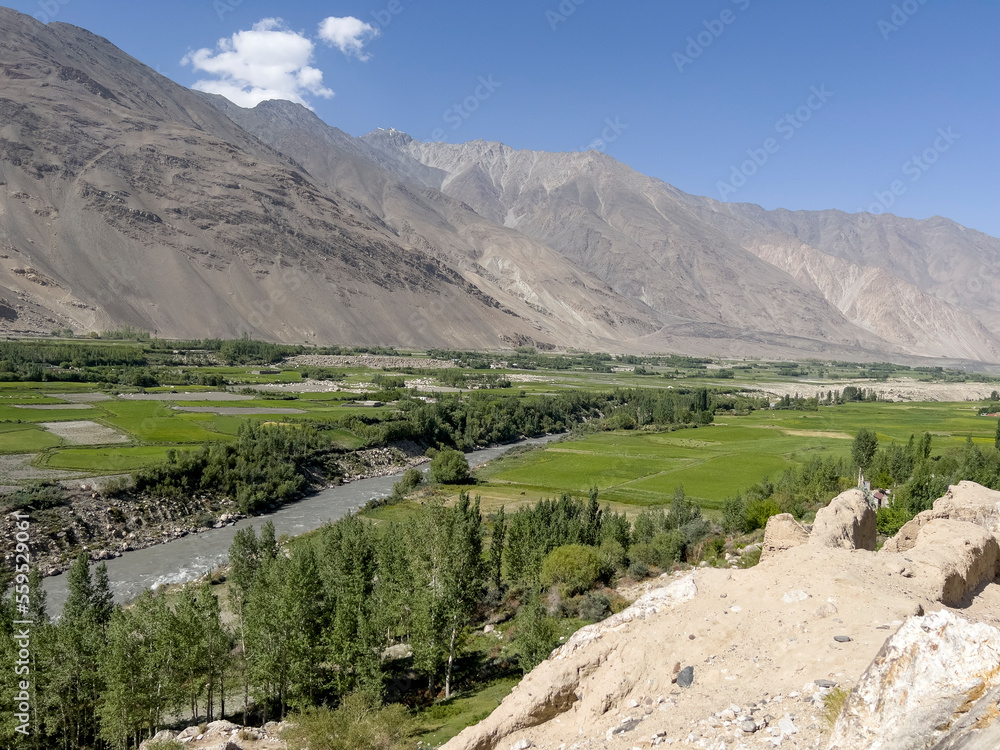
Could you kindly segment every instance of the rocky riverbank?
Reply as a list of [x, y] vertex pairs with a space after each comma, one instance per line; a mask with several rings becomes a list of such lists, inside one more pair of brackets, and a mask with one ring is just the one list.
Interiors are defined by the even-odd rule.
[[[92, 560], [105, 560], [121, 556], [125, 552], [146, 548], [195, 533], [232, 524], [244, 517], [230, 498], [209, 494], [172, 498], [129, 493], [111, 496], [89, 481], [67, 489], [67, 504], [31, 511], [30, 545], [33, 562], [48, 576], [63, 572], [81, 551], [86, 551]], [[345, 453], [329, 469], [344, 483], [375, 477], [390, 476], [428, 461], [419, 446], [409, 441], [388, 447], [367, 449]], [[0, 550], [7, 565], [13, 566], [15, 553], [15, 518], [6, 514], [0, 521]], [[310, 490], [318, 491], [330, 485], [316, 480]]]

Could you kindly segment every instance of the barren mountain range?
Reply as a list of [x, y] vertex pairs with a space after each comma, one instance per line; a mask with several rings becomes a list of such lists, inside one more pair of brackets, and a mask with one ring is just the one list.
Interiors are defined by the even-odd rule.
[[167, 337], [237, 336], [244, 333], [277, 341], [501, 348], [519, 344], [640, 352], [892, 359], [919, 357], [1000, 363], [1000, 241], [939, 217], [924, 221], [833, 211], [776, 211], [691, 196], [601, 154], [518, 151], [497, 143], [421, 143], [396, 130], [379, 130], [357, 139], [326, 124], [301, 105], [273, 100], [249, 109], [178, 86], [88, 31], [0, 10], [0, 332], [26, 334], [68, 327], [80, 332], [130, 325]]

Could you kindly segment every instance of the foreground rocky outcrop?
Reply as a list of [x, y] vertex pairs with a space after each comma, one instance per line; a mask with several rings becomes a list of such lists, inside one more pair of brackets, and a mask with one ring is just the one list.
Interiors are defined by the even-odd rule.
[[[874, 515], [859, 491], [837, 497], [809, 529], [786, 517], [774, 517], [767, 526], [761, 564], [748, 570], [703, 569], [669, 577], [620, 615], [580, 631], [529, 674], [493, 714], [444, 745], [447, 750], [629, 748], [678, 744], [715, 750], [764, 747], [885, 748], [994, 748], [1000, 745], [992, 734], [1000, 697], [1000, 634], [989, 623], [1000, 617], [997, 537], [1000, 494], [963, 481], [936, 503], [931, 515], [878, 551], [874, 551]], [[824, 717], [826, 696], [833, 690], [855, 688], [833, 733]], [[961, 606], [961, 620], [948, 607]]]
[[876, 747], [882, 750], [913, 750], [959, 748], [966, 750], [994, 750], [1000, 746], [1000, 631], [988, 625], [971, 623], [947, 610], [926, 616], [912, 618], [888, 641], [865, 672], [840, 714], [833, 730], [828, 750], [850, 750]]
[[156, 750], [174, 741], [191, 750], [263, 750], [267, 748], [274, 750], [285, 747], [285, 743], [280, 739], [281, 733], [286, 727], [285, 723], [269, 722], [262, 728], [244, 727], [222, 719], [206, 724], [189, 727], [179, 732], [167, 730], [160, 731], [151, 739], [140, 743], [139, 750]]

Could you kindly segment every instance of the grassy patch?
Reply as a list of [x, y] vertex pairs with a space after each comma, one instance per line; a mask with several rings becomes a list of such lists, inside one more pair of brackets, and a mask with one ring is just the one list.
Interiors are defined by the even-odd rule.
[[52, 448], [61, 444], [60, 438], [53, 434], [33, 425], [21, 424], [0, 424], [0, 454], [9, 454], [32, 453]]
[[455, 697], [448, 701], [440, 702], [419, 712], [416, 717], [419, 728], [417, 738], [432, 747], [436, 747], [451, 739], [465, 728], [479, 722], [491, 714], [519, 681], [516, 677], [497, 680], [481, 687], [473, 693]]
[[126, 447], [67, 448], [51, 451], [40, 458], [38, 463], [46, 468], [114, 473], [127, 472], [164, 461], [169, 448], [162, 446], [130, 446]]
[[836, 687], [823, 698], [823, 716], [828, 726], [832, 728], [840, 714], [843, 707], [847, 700], [850, 696], [851, 692], [843, 688]]

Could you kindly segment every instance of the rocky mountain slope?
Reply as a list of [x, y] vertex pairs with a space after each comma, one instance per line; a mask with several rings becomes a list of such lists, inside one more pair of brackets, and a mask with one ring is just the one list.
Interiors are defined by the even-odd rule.
[[423, 144], [395, 131], [382, 130], [360, 139], [381, 153], [383, 164], [470, 204], [479, 213], [553, 247], [610, 284], [619, 293], [646, 303], [671, 322], [683, 327], [663, 332], [663, 338], [684, 336], [683, 323], [696, 324], [697, 335], [722, 338], [766, 332], [773, 344], [785, 337], [801, 337], [835, 346], [848, 342], [914, 354], [994, 361], [1000, 354], [996, 317], [1000, 304], [993, 290], [1000, 274], [1000, 241], [940, 218], [923, 221], [833, 211], [815, 212], [766, 211], [758, 206], [722, 203], [690, 195], [640, 174], [600, 153], [554, 154], [516, 150], [496, 143]]
[[[963, 481], [875, 553], [875, 518], [859, 491], [846, 492], [819, 513], [811, 530], [801, 527], [788, 515], [774, 517], [768, 524], [761, 563], [752, 569], [702, 569], [666, 579], [624, 612], [581, 630], [530, 673], [491, 716], [444, 745], [445, 750], [628, 748], [673, 745], [711, 748], [821, 747], [836, 750], [867, 748], [994, 748], [999, 733], [1000, 651], [998, 566], [1000, 521], [1000, 493]], [[832, 732], [824, 717], [824, 699], [835, 688], [853, 690]]]
[[494, 348], [525, 344], [625, 351], [677, 351], [699, 355], [827, 356], [860, 360], [924, 358], [1000, 363], [1000, 241], [940, 218], [922, 222], [864, 214], [774, 211], [691, 196], [596, 152], [563, 154], [520, 151], [495, 143], [421, 143], [393, 129], [353, 138], [290, 102], [265, 102], [250, 110], [176, 85], [91, 33], [62, 23], [42, 24], [27, 16], [0, 10], [0, 332], [43, 333], [65, 326], [81, 332], [130, 325], [167, 337], [237, 336], [244, 333], [279, 341]]
[[323, 186], [295, 161], [259, 141], [198, 95], [163, 78], [99, 37], [63, 23], [41, 24], [27, 16], [0, 8], [0, 183], [5, 188], [0, 204], [0, 315], [5, 332], [46, 332], [63, 326], [83, 331], [130, 325], [166, 336], [185, 337], [253, 335], [274, 340], [491, 347], [527, 343], [602, 346], [656, 329], [656, 318], [580, 275], [575, 281], [593, 296], [570, 297], [573, 314], [557, 317], [453, 267], [435, 249], [409, 242], [354, 197]]

